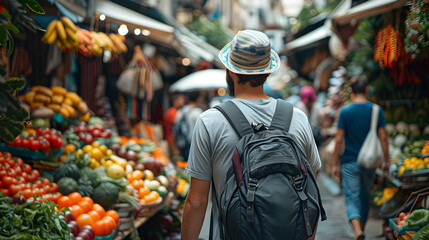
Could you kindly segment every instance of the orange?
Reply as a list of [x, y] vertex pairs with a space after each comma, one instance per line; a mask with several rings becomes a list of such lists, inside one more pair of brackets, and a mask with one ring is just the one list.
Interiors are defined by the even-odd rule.
[[70, 211], [73, 213], [74, 219], [77, 219], [80, 215], [84, 214], [84, 212], [82, 208], [78, 205], [74, 205], [70, 207]]
[[[95, 222], [101, 219], [101, 218], [97, 211], [92, 210], [87, 213], [92, 219], [94, 223]], [[112, 211], [114, 210], [109, 210], [108, 212], [111, 211]], [[107, 211], [106, 213], [107, 215]]]
[[110, 233], [115, 229], [117, 224], [116, 225], [116, 221], [113, 218], [109, 216], [106, 216], [101, 219], [105, 222], [105, 223], [107, 226], [109, 230], [109, 234]]
[[112, 217], [115, 221], [117, 225], [119, 222], [119, 216], [117, 212], [113, 210], [108, 210], [105, 214], [105, 216], [107, 216]]
[[72, 202], [68, 196], [63, 196], [58, 199], [57, 204], [60, 209], [63, 209], [65, 207], [70, 207], [72, 204]]
[[139, 194], [139, 198], [142, 199], [142, 198], [150, 193], [150, 191], [148, 187], [144, 186], [145, 187], [140, 188], [138, 194]]
[[74, 193], [70, 193], [68, 196], [72, 202], [73, 205], [75, 205], [79, 203], [82, 199], [82, 198], [81, 194], [77, 192], [72, 192]]
[[104, 209], [101, 205], [97, 204], [94, 204], [93, 206], [93, 210], [99, 213], [100, 217], [103, 218], [105, 214], [105, 210]]
[[96, 236], [105, 236], [109, 234], [110, 233], [108, 227], [104, 221], [102, 220], [100, 220], [92, 224], [92, 228]]
[[90, 145], [94, 148], [100, 148], [101, 145], [103, 145], [101, 141], [95, 141]]
[[81, 229], [86, 225], [92, 226], [93, 222], [92, 217], [87, 214], [81, 214], [80, 216], [76, 218], [76, 221], [78, 225]]
[[86, 201], [90, 203], [91, 207], [92, 207], [94, 203], [92, 199], [90, 197], [84, 196], [86, 197], [83, 197], [81, 201]]
[[92, 146], [90, 145], [85, 145], [82, 149], [84, 153], [90, 153], [92, 149]]
[[144, 183], [143, 180], [139, 179], [141, 180], [134, 180], [131, 182], [131, 186], [135, 189], [137, 190], [143, 187], [144, 187]]
[[103, 145], [99, 146], [99, 148], [102, 152], [105, 156], [106, 155], [108, 148], [106, 145]]
[[77, 204], [83, 209], [84, 213], [86, 213], [92, 210], [93, 205], [90, 202], [86, 201], [81, 201]]
[[143, 172], [139, 170], [136, 170], [131, 173], [131, 178], [137, 180], [143, 179]]
[[65, 154], [67, 153], [74, 153], [76, 149], [74, 145], [72, 144], [68, 144], [64, 146], [63, 149], [63, 154], [67, 155]]
[[90, 152], [90, 156], [98, 161], [101, 161], [103, 159], [104, 155], [100, 149], [96, 148], [92, 148]]
[[105, 154], [107, 155], [105, 156], [112, 156], [113, 155], [113, 151], [110, 149], [108, 149]]

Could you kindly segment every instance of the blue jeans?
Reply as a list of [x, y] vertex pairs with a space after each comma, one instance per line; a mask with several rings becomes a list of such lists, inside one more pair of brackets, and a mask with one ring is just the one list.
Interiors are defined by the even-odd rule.
[[366, 169], [357, 164], [357, 162], [349, 162], [341, 165], [341, 169], [342, 183], [348, 217], [349, 220], [356, 218], [360, 219], [361, 222], [366, 222], [368, 218], [369, 206], [369, 193], [373, 184], [375, 176], [375, 171], [371, 169]]

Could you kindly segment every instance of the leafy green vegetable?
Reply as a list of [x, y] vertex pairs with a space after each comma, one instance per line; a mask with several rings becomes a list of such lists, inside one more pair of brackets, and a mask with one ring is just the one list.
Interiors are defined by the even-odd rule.
[[86, 177], [81, 177], [78, 181], [79, 188], [79, 192], [82, 196], [86, 196], [91, 197], [93, 193], [94, 189], [92, 185], [92, 182]]
[[79, 188], [77, 181], [76, 182], [73, 178], [67, 177], [63, 177], [57, 182], [58, 186], [58, 191], [64, 195], [67, 195], [73, 192], [77, 192]]
[[423, 209], [417, 209], [416, 211], [415, 209], [407, 219], [406, 221], [407, 221], [410, 227], [412, 227], [417, 226], [422, 227], [429, 223], [429, 210]]
[[109, 182], [103, 182], [96, 187], [92, 196], [92, 198], [96, 203], [100, 204], [103, 208], [108, 209], [118, 200], [119, 194], [120, 189], [114, 184]]
[[12, 205], [12, 199], [9, 197], [4, 197], [2, 193], [0, 193], [0, 239], [11, 240], [20, 240], [29, 239], [33, 240], [50, 239], [60, 239], [71, 240], [70, 231], [65, 221], [60, 216], [64, 216], [64, 212], [56, 213], [55, 210], [56, 205], [51, 202], [47, 202], [41, 203], [37, 201], [33, 203], [27, 202], [20, 205]]
[[411, 240], [424, 240], [429, 239], [429, 224], [425, 226], [418, 231]]

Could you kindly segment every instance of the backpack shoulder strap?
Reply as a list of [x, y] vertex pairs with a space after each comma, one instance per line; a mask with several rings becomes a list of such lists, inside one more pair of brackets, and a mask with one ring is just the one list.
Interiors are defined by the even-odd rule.
[[289, 131], [289, 129], [293, 114], [293, 105], [290, 103], [280, 99], [278, 99], [277, 102], [276, 108], [270, 127], [270, 129], [278, 129], [282, 130]]
[[214, 107], [215, 108], [219, 110], [225, 117], [233, 128], [236, 134], [241, 138], [246, 135], [254, 132], [251, 126], [246, 118], [242, 112], [238, 107], [238, 106], [231, 101], [227, 101]]

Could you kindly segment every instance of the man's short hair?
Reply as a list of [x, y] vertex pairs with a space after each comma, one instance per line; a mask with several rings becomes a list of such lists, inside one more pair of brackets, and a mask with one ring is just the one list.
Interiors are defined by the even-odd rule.
[[238, 78], [238, 84], [246, 84], [248, 81], [252, 87], [257, 87], [261, 85], [265, 82], [267, 78], [270, 74], [262, 74], [252, 75], [236, 74]]
[[191, 91], [193, 92], [189, 92], [188, 96], [190, 101], [192, 102], [196, 102], [200, 95], [200, 92], [198, 91]]
[[184, 97], [184, 94], [182, 93], [173, 93], [173, 95], [171, 97], [172, 102], [174, 102], [178, 100], [179, 98]]
[[358, 94], [365, 94], [366, 88], [368, 85], [368, 79], [363, 75], [359, 76], [353, 77], [350, 79], [350, 85], [353, 93]]

